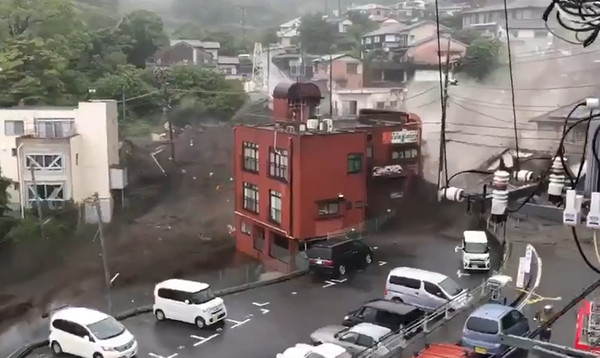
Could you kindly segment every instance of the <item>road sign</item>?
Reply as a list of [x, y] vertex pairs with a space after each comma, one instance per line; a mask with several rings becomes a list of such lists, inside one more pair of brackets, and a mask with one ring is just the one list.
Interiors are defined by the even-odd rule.
[[525, 271], [527, 264], [528, 266], [527, 258], [522, 256], [519, 260], [519, 265], [517, 277], [516, 287], [519, 288], [524, 288], [525, 275], [526, 271]]

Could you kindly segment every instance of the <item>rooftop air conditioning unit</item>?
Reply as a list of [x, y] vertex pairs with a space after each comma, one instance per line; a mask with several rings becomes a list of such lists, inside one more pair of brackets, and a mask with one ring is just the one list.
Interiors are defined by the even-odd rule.
[[299, 132], [305, 132], [306, 130], [306, 125], [304, 124], [300, 124], [299, 127]]
[[288, 133], [294, 133], [295, 131], [295, 127], [293, 126], [286, 126], [285, 131]]
[[317, 130], [319, 126], [319, 121], [316, 119], [310, 119], [306, 121], [306, 126], [308, 130]]

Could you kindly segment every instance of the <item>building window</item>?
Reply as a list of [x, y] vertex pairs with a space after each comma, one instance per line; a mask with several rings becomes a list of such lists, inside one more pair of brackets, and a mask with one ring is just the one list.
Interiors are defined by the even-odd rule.
[[354, 75], [358, 74], [358, 64], [354, 63], [347, 63], [346, 66], [346, 70], [347, 74], [351, 74]]
[[416, 149], [411, 149], [399, 150], [397, 149], [392, 151], [391, 156], [392, 160], [405, 159], [414, 159], [418, 157], [418, 150]]
[[243, 168], [244, 170], [258, 173], [259, 169], [259, 148], [258, 144], [249, 142], [243, 142]]
[[373, 148], [369, 146], [368, 148], [367, 146], [366, 154], [367, 158], [371, 158], [373, 154]]
[[43, 138], [65, 138], [73, 134], [74, 123], [72, 119], [36, 119], [35, 124], [35, 128], [36, 136]]
[[29, 206], [33, 206], [38, 200], [43, 202], [47, 207], [52, 208], [59, 208], [64, 206], [65, 199], [64, 190], [64, 183], [36, 183], [35, 185], [32, 183], [28, 183], [27, 198]]
[[270, 200], [270, 210], [269, 219], [274, 222], [277, 223], [281, 223], [281, 193], [273, 190], [269, 190]]
[[325, 201], [317, 203], [318, 216], [335, 216], [340, 214], [340, 208], [339, 201]]
[[366, 44], [371, 44], [372, 42], [372, 41], [371, 37], [367, 37], [366, 40]]
[[385, 102], [376, 102], [376, 109], [384, 109], [385, 107]]
[[29, 169], [33, 168], [35, 170], [55, 171], [59, 171], [64, 169], [63, 156], [59, 154], [27, 154], [25, 158], [25, 167]]
[[349, 154], [347, 158], [347, 173], [350, 174], [360, 173], [362, 169], [362, 154]]
[[250, 183], [244, 182], [243, 185], [243, 208], [251, 212], [259, 213], [259, 191], [258, 186]]
[[275, 150], [275, 149], [271, 147], [269, 157], [269, 175], [273, 178], [288, 180], [288, 151], [280, 149]]
[[251, 226], [246, 221], [242, 220], [240, 229], [241, 233], [247, 235], [251, 235]]
[[4, 128], [6, 137], [7, 136], [16, 136], [23, 135], [24, 133], [24, 122], [22, 121], [16, 121], [8, 120], [4, 122]]
[[374, 39], [374, 43], [380, 43], [381, 41], [381, 40], [380, 36], [375, 36]]

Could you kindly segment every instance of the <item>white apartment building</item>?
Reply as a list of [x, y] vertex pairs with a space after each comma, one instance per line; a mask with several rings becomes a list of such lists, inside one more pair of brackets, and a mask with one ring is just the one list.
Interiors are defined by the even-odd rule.
[[2, 175], [13, 180], [13, 185], [9, 190], [11, 205], [14, 209], [23, 211], [38, 200], [43, 201], [51, 208], [58, 208], [70, 200], [80, 204], [85, 204], [86, 221], [93, 222], [98, 219], [88, 200], [97, 191], [101, 202], [102, 221], [107, 223], [111, 220], [113, 209], [112, 190], [122, 190], [127, 184], [127, 171], [119, 166], [118, 116], [116, 100], [80, 102], [77, 107], [17, 107], [0, 110], [0, 117], [3, 123], [3, 132], [0, 136], [0, 164]]
[[358, 89], [344, 89], [334, 90], [332, 94], [333, 103], [334, 117], [357, 116], [360, 109], [374, 109], [401, 110], [404, 100], [405, 90], [402, 88], [360, 88]]

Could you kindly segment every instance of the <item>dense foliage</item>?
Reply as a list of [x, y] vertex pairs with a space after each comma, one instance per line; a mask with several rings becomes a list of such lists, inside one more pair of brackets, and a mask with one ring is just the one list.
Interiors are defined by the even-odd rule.
[[[1, 0], [0, 8], [0, 106], [25, 105], [72, 105], [91, 96], [98, 98], [131, 99], [126, 101], [126, 116], [120, 121], [150, 121], [160, 113], [159, 107], [162, 103], [151, 70], [145, 69], [146, 60], [167, 43], [170, 36], [166, 34], [161, 18], [155, 13], [145, 10], [136, 10], [119, 17], [114, 9], [118, 7], [117, 0], [86, 1], [62, 0]], [[239, 85], [229, 83], [218, 73], [194, 68], [175, 68], [168, 79], [169, 86], [180, 89], [171, 105], [187, 106], [187, 119], [181, 120], [188, 123], [208, 113], [227, 120], [246, 98]], [[221, 95], [207, 94], [206, 91], [219, 91]]]
[[500, 41], [483, 38], [480, 38], [473, 41], [467, 48], [465, 56], [461, 61], [458, 70], [478, 80], [482, 80], [496, 68], [499, 64], [499, 58], [502, 45]]

